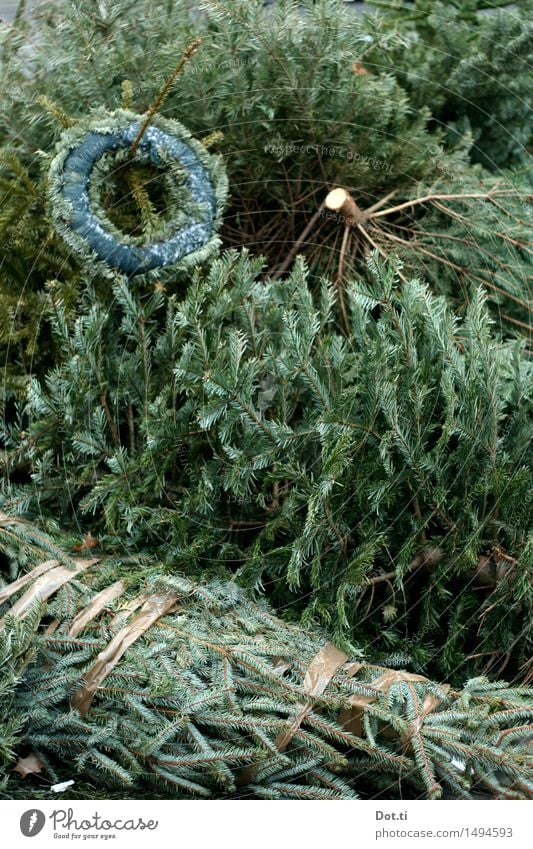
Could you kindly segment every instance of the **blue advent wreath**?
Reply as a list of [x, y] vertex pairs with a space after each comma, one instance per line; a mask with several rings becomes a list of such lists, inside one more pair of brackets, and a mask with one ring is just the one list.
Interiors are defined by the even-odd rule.
[[[156, 116], [145, 132], [133, 157], [130, 151], [144, 118], [125, 109], [112, 112], [101, 112], [64, 131], [57, 145], [48, 176], [48, 189], [51, 217], [58, 232], [79, 257], [87, 263], [97, 263], [101, 270], [118, 270], [129, 276], [169, 269], [179, 269], [203, 262], [215, 252], [220, 243], [217, 233], [227, 194], [227, 178], [220, 158], [213, 155], [178, 122]], [[141, 236], [133, 236], [121, 231], [112, 221], [101, 200], [102, 191], [121, 162], [129, 157], [131, 162], [150, 167], [161, 173], [169, 200], [167, 215], [158, 216], [158, 223]]]

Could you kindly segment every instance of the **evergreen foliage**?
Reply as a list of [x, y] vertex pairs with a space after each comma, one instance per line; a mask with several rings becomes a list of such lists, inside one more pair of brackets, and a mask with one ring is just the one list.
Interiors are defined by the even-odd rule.
[[[0, 641], [10, 641], [10, 664], [2, 669], [2, 687], [10, 683], [10, 665], [24, 669], [0, 732], [2, 738], [9, 734], [12, 717], [24, 717], [18, 751], [30, 751], [53, 782], [78, 777], [104, 792], [148, 788], [159, 797], [298, 799], [349, 799], [387, 794], [398, 783], [403, 797], [467, 797], [483, 788], [495, 798], [531, 798], [531, 758], [526, 749], [531, 717], [530, 692], [477, 678], [458, 691], [417, 676], [363, 662], [353, 662], [318, 635], [276, 619], [265, 605], [254, 603], [233, 583], [215, 581], [197, 584], [180, 575], [164, 576], [144, 558], [142, 583], [136, 583], [131, 559], [123, 566], [118, 558], [72, 575], [41, 612], [39, 635], [31, 641], [37, 656], [31, 662], [23, 655], [39, 621], [39, 606], [21, 608], [12, 593], [7, 606], [9, 615], [0, 622]], [[140, 603], [160, 605], [160, 613], [147, 630], [115, 658], [120, 632], [136, 615], [132, 598], [141, 590]], [[83, 628], [77, 627], [81, 610], [122, 570], [128, 575], [129, 591], [93, 611]], [[108, 670], [88, 704], [84, 700], [98, 653], [104, 651]], [[9, 778], [8, 793], [20, 792], [21, 779]]]
[[[395, 35], [404, 34], [404, 42], [390, 45], [369, 55], [369, 66], [393, 71], [401, 85], [409, 92], [413, 105], [419, 108], [430, 104], [434, 125], [445, 129], [445, 146], [455, 147], [467, 140], [471, 159], [494, 171], [527, 164], [531, 147], [533, 96], [533, 4], [528, 0], [516, 4], [487, 2], [483, 0], [455, 0], [445, 3], [432, 0], [416, 0], [412, 3], [399, 3], [394, 0], [378, 0], [371, 5], [381, 12]], [[490, 15], [478, 14], [485, 10], [492, 10]]]
[[[346, 187], [364, 210], [396, 194], [354, 237], [345, 256], [344, 277], [365, 271], [365, 255], [376, 243], [384, 256], [400, 252], [411, 275], [422, 269], [434, 289], [453, 297], [459, 311], [481, 282], [488, 290], [503, 333], [530, 331], [530, 243], [527, 203], [530, 186], [522, 173], [498, 171], [496, 176], [471, 163], [470, 150], [479, 150], [489, 137], [483, 103], [502, 105], [492, 133], [502, 132], [483, 156], [503, 167], [515, 162], [528, 129], [517, 130], [517, 116], [523, 113], [529, 74], [521, 69], [528, 56], [529, 29], [522, 17], [506, 16], [499, 25], [513, 31], [493, 31], [495, 20], [468, 28], [438, 4], [433, 16], [420, 9], [416, 33], [400, 17], [352, 16], [339, 0], [298, 3], [286, 0], [266, 9], [260, 0], [213, 0], [201, 4], [201, 12], [191, 0], [125, 0], [68, 4], [60, 0], [42, 6], [34, 22], [23, 17], [2, 32], [0, 47], [0, 188], [4, 197], [0, 226], [3, 254], [0, 272], [0, 346], [10, 388], [16, 389], [30, 372], [47, 369], [54, 357], [47, 326], [41, 317], [42, 293], [49, 280], [57, 280], [66, 297], [73, 297], [82, 275], [69, 250], [51, 228], [45, 207], [47, 157], [59, 133], [73, 121], [86, 120], [90, 104], [112, 111], [123, 105], [140, 113], [149, 108], [192, 36], [201, 36], [202, 45], [167, 96], [160, 114], [179, 120], [202, 140], [222, 131], [216, 145], [227, 161], [232, 198], [221, 236], [228, 247], [246, 245], [265, 254], [270, 270], [282, 275], [298, 250], [303, 251], [315, 273], [341, 274], [338, 262], [344, 228], [319, 214], [326, 192], [336, 184]], [[467, 90], [457, 85], [444, 103], [443, 83], [454, 57], [437, 39], [453, 39], [468, 66], [457, 71]], [[427, 82], [415, 86], [407, 68], [415, 55]], [[477, 96], [480, 103], [464, 115], [458, 106]], [[438, 26], [439, 15], [452, 16], [449, 26]], [[497, 38], [497, 45], [482, 64], [481, 59]], [[420, 203], [420, 198], [437, 195], [440, 200]], [[477, 78], [481, 91], [467, 89]], [[409, 202], [400, 213], [388, 211]], [[127, 208], [121, 223], [127, 231]]]
[[8, 771], [13, 762], [17, 746], [20, 745], [20, 734], [25, 722], [26, 714], [20, 711], [16, 697], [16, 689], [20, 682], [27, 667], [35, 653], [34, 632], [39, 618], [34, 614], [27, 622], [9, 621], [9, 627], [0, 631], [0, 796], [6, 792], [8, 781]]
[[[204, 0], [54, 0], [0, 28], [0, 653], [0, 796], [47, 798], [46, 782], [75, 778], [74, 798], [259, 798], [532, 797], [531, 716], [533, 577], [531, 503], [530, 196], [531, 0], [487, 16], [485, 0], [374, 0], [379, 14], [352, 16], [340, 0]], [[213, 260], [214, 235], [190, 263], [136, 275], [137, 267], [103, 264], [66, 229], [58, 168], [97, 120], [114, 134], [118, 117], [149, 133], [93, 167], [86, 198], [106, 232], [131, 249], [161, 244], [197, 210], [160, 142], [169, 126], [196, 151], [215, 188], [214, 230], [226, 195], [223, 156], [231, 194], [220, 232], [226, 250]], [[324, 653], [334, 660], [330, 680], [313, 685], [314, 667]], [[46, 776], [22, 778], [27, 757]], [[101, 678], [102, 662], [114, 650], [116, 661]], [[120, 636], [140, 624], [135, 641]]]
[[399, 282], [396, 268], [371, 261], [373, 283], [353, 282], [344, 293], [350, 311], [348, 336], [335, 327], [336, 287], [324, 281], [319, 297], [313, 300], [301, 262], [285, 281], [260, 280], [261, 261], [229, 252], [203, 273], [196, 273], [182, 301], [156, 285], [152, 293], [137, 292], [121, 281], [113, 287], [114, 303], [103, 307], [89, 284], [74, 315], [52, 291], [50, 320], [63, 360], [42, 382], [33, 378], [16, 423], [5, 427], [4, 490], [6, 509], [62, 517], [65, 523], [124, 539], [141, 551], [147, 544], [185, 570], [205, 574], [217, 563], [238, 571], [242, 581], [258, 590], [267, 586], [273, 601], [329, 626], [339, 641], [349, 636], [384, 651], [413, 653], [419, 665], [446, 676], [464, 674], [464, 666], [479, 670], [479, 660], [464, 660], [470, 653], [495, 667], [503, 663], [516, 673], [529, 657], [528, 618], [531, 607], [531, 493], [528, 449], [531, 425], [531, 367], [518, 342], [495, 342], [481, 291], [462, 322], [418, 280]]

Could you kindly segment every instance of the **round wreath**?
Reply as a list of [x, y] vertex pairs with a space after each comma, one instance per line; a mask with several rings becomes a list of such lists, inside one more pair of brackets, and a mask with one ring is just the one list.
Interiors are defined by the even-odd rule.
[[125, 110], [118, 110], [112, 113], [101, 113], [65, 131], [59, 140], [49, 173], [49, 196], [52, 218], [57, 230], [73, 250], [86, 262], [98, 262], [108, 268], [117, 269], [130, 276], [170, 267], [182, 268], [204, 261], [216, 250], [220, 241], [216, 234], [227, 193], [227, 179], [219, 157], [213, 156], [178, 122], [157, 117], [145, 131], [130, 162], [153, 166], [161, 172], [171, 201], [172, 217], [141, 238], [127, 235], [115, 227], [101, 201], [101, 191], [117, 162], [125, 161], [142, 124], [143, 117]]

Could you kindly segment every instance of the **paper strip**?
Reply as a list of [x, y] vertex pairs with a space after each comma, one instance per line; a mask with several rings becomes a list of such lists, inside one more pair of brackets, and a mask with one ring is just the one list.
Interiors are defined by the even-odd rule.
[[[41, 575], [22, 597], [14, 604], [7, 615], [24, 618], [32, 608], [36, 602], [46, 600], [65, 584], [82, 572], [99, 562], [99, 558], [85, 559], [73, 559], [74, 568], [68, 568], [64, 566], [58, 566]], [[5, 622], [5, 615], [0, 621], [0, 628]]]
[[125, 591], [125, 585], [123, 581], [119, 580], [114, 583], [95, 595], [85, 609], [78, 613], [72, 622], [68, 633], [70, 637], [75, 637], [109, 604], [118, 598]]
[[[315, 655], [308, 668], [304, 680], [303, 686], [306, 693], [311, 696], [322, 694], [337, 671], [348, 659], [347, 655], [329, 642]], [[285, 749], [299, 729], [306, 716], [312, 708], [312, 703], [308, 702], [301, 706], [298, 713], [293, 719], [289, 727], [278, 735], [275, 744], [280, 752]]]
[[125, 614], [127, 616], [139, 608], [149, 597], [148, 595], [141, 595], [134, 599], [131, 599], [122, 606], [120, 608], [110, 622], [109, 627], [111, 631], [119, 625], [121, 621], [123, 621]]
[[[419, 734], [426, 718], [440, 705], [442, 700], [436, 696], [428, 693], [425, 698], [423, 703], [421, 712], [407, 731], [405, 736], [404, 745], [407, 745], [411, 736], [415, 734]], [[451, 685], [445, 684], [447, 685], [442, 685], [445, 690], [449, 689]]]
[[56, 558], [51, 560], [48, 560], [38, 565], [31, 571], [23, 575], [9, 585], [7, 585], [0, 590], [0, 604], [4, 603], [9, 598], [29, 583], [30, 583], [44, 573], [49, 571], [60, 563]]
[[84, 676], [84, 683], [73, 696], [73, 704], [78, 710], [81, 716], [85, 716], [99, 686], [116, 665], [129, 647], [149, 629], [151, 625], [170, 610], [176, 602], [177, 596], [166, 594], [151, 596], [146, 600], [137, 616], [123, 627], [113, 638], [104, 650], [100, 652], [94, 665]]
[[362, 736], [362, 721], [365, 708], [373, 702], [379, 697], [380, 692], [387, 693], [391, 686], [396, 683], [404, 681], [419, 682], [426, 682], [428, 679], [420, 675], [410, 673], [399, 670], [386, 670], [383, 674], [368, 684], [364, 683], [363, 686], [376, 690], [376, 694], [368, 695], [356, 694], [350, 697], [347, 703], [349, 707], [341, 709], [339, 716], [339, 721], [348, 731], [357, 736]]

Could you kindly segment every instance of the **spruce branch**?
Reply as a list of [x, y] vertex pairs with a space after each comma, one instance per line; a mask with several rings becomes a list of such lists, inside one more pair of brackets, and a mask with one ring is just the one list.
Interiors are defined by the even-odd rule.
[[149, 107], [146, 117], [132, 143], [130, 149], [130, 159], [134, 158], [143, 136], [154, 117], [159, 111], [169, 93], [177, 78], [187, 63], [198, 50], [202, 40], [196, 37], [188, 46], [176, 66], [159, 91], [153, 104]]

